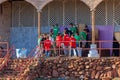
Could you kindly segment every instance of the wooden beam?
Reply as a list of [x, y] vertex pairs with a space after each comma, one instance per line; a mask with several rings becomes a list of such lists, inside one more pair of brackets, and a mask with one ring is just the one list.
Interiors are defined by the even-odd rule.
[[93, 10], [91, 11], [92, 21], [92, 44], [95, 44], [95, 10]]
[[41, 12], [38, 12], [38, 39], [40, 37], [41, 29]]

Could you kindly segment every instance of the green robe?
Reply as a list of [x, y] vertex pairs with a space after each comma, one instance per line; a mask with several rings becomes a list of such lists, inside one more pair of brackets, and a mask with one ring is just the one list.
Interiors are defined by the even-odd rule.
[[76, 44], [77, 44], [81, 43], [79, 42], [81, 39], [79, 35], [75, 35], [74, 37], [76, 40], [77, 41]]
[[59, 30], [58, 26], [55, 26], [53, 29], [53, 36], [55, 40], [56, 38], [56, 37], [58, 34]]
[[81, 33], [80, 31], [80, 36], [82, 40], [86, 40], [86, 36], [87, 36], [86, 32], [82, 31]]
[[41, 37], [39, 38], [38, 39], [38, 44], [39, 46], [42, 39]]
[[75, 36], [77, 29], [76, 31], [76, 27], [71, 27], [70, 30]]

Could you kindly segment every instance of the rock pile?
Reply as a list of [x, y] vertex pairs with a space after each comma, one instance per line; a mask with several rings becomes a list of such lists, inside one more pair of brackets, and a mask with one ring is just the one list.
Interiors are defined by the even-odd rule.
[[58, 58], [54, 59], [51, 59], [39, 61], [38, 65], [33, 68], [32, 67], [29, 73], [28, 72], [28, 77], [30, 78], [34, 76], [35, 77], [42, 77], [40, 76], [51, 78], [57, 78], [61, 77], [68, 78], [74, 78], [78, 79], [82, 78], [86, 80], [101, 80], [99, 79], [106, 80], [110, 80], [116, 77], [120, 77], [120, 58], [98, 58], [100, 59], [96, 58]]
[[3, 70], [0, 71], [0, 80], [3, 79], [4, 80], [8, 79], [15, 80], [23, 80], [24, 76], [26, 73], [26, 72], [30, 71], [28, 69], [30, 65], [35, 65], [37, 61], [35, 60], [37, 59], [13, 59], [15, 60], [11, 60], [6, 64], [8, 65], [4, 67]]
[[87, 80], [110, 80], [117, 77], [120, 77], [120, 58], [73, 58], [57, 57], [58, 58], [53, 58], [45, 60], [46, 59], [19, 59], [11, 60], [9, 61], [7, 66], [2, 70], [4, 71], [0, 71], [0, 80], [1, 78], [4, 79], [1, 77], [7, 78], [13, 80], [33, 80], [33, 79], [42, 77], [43, 78], [65, 78], [67, 80], [74, 80], [72, 79], [78, 80], [82, 79]]

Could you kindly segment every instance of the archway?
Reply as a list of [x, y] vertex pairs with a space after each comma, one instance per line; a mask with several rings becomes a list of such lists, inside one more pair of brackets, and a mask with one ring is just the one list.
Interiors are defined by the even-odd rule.
[[[41, 16], [41, 26], [42, 28], [47, 27], [51, 27], [50, 26], [57, 23], [61, 26], [65, 25], [69, 25], [69, 23], [72, 23], [70, 22], [77, 24], [85, 24], [89, 25], [91, 24], [90, 21], [90, 10], [88, 6], [86, 4], [79, 0], [53, 0], [53, 1], [49, 3], [42, 9]], [[40, 30], [43, 31], [43, 30], [44, 29]], [[49, 28], [45, 28], [47, 29]]]
[[[12, 45], [14, 44], [16, 48], [27, 48], [28, 50], [29, 51], [34, 48], [37, 44], [37, 34], [38, 36], [37, 31], [37, 11], [35, 7], [29, 3], [25, 1], [5, 1], [7, 2], [3, 2], [1, 5], [0, 11], [1, 11], [0, 17], [2, 17], [0, 21], [1, 28], [0, 30], [2, 30], [0, 34], [2, 36], [3, 36], [2, 40], [0, 41], [6, 41], [10, 43]], [[34, 36], [33, 34], [34, 32]]]

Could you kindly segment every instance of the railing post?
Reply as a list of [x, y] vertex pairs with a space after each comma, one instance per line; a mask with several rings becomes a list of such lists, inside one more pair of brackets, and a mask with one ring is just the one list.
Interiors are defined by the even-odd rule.
[[60, 45], [59, 47], [59, 57], [60, 55]]
[[100, 45], [100, 47], [99, 54], [101, 58], [101, 52], [102, 48], [101, 50], [102, 46], [101, 41], [99, 41]]
[[120, 43], [119, 45], [119, 58], [120, 56]]

